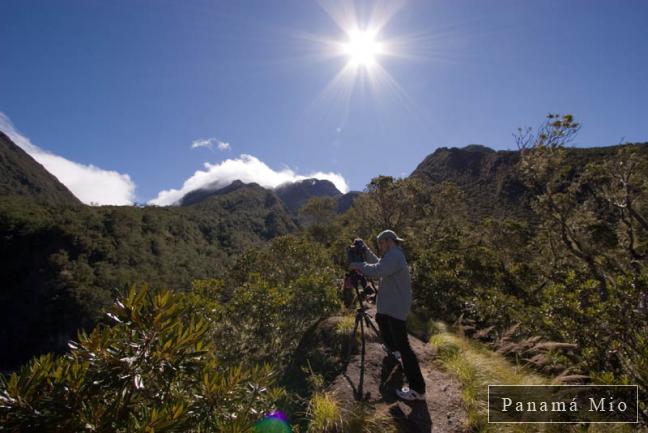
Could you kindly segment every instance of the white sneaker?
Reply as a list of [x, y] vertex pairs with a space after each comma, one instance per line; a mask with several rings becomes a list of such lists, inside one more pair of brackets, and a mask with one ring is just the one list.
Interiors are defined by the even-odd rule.
[[393, 353], [392, 351], [392, 355], [395, 356], [393, 357], [400, 361], [401, 359], [401, 355], [399, 351], [395, 351]]
[[421, 400], [426, 400], [425, 393], [421, 394], [413, 390], [406, 386], [405, 386], [400, 389], [396, 389], [396, 395], [402, 399], [410, 401]]

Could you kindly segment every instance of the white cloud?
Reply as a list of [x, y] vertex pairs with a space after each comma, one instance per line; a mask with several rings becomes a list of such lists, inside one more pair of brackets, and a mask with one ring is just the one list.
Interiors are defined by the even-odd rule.
[[75, 162], [50, 152], [35, 145], [26, 137], [16, 130], [10, 120], [4, 113], [0, 112], [0, 128], [13, 142], [24, 150], [38, 162], [42, 165], [62, 183], [78, 198], [84, 203], [88, 204], [111, 205], [131, 205], [134, 201], [135, 184], [128, 174], [123, 174], [110, 170], [106, 170], [91, 164], [87, 165]]
[[230, 150], [231, 148], [230, 143], [221, 141], [215, 138], [209, 138], [205, 139], [198, 139], [193, 141], [191, 147], [193, 149], [203, 147], [205, 147], [213, 151], [214, 149], [214, 144], [220, 151]]
[[331, 181], [341, 192], [346, 193], [349, 188], [343, 176], [339, 173], [327, 172], [317, 172], [307, 175], [299, 175], [289, 168], [276, 171], [254, 156], [242, 153], [238, 159], [227, 159], [218, 164], [204, 163], [205, 170], [198, 170], [184, 182], [180, 189], [162, 190], [155, 199], [151, 200], [149, 204], [164, 206], [175, 204], [186, 194], [191, 191], [205, 187], [209, 185], [215, 189], [225, 187], [235, 180], [240, 180], [246, 183], [255, 182], [264, 187], [274, 188], [281, 184], [288, 182], [293, 182], [309, 178], [325, 179]]

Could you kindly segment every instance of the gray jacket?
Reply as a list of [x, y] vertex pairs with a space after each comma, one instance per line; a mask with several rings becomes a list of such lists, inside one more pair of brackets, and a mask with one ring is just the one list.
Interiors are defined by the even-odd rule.
[[380, 278], [380, 282], [377, 297], [377, 312], [383, 314], [402, 320], [406, 320], [411, 308], [412, 298], [412, 293], [409, 269], [403, 251], [398, 245], [394, 245], [380, 260], [367, 246], [366, 253], [367, 262], [358, 265], [357, 269], [370, 278]]

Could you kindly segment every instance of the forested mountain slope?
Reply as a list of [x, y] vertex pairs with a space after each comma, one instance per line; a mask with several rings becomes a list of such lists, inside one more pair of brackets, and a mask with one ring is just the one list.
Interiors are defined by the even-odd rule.
[[[409, 176], [418, 178], [431, 185], [451, 180], [465, 192], [470, 209], [471, 216], [477, 219], [489, 216], [500, 218], [508, 216], [526, 219], [533, 218], [529, 203], [534, 193], [524, 184], [519, 170], [520, 152], [516, 150], [501, 150], [497, 151], [482, 145], [473, 144], [460, 148], [440, 147], [424, 159]], [[567, 166], [574, 174], [582, 171], [588, 163], [599, 163], [611, 158], [622, 147], [637, 146], [642, 157], [648, 158], [648, 143], [637, 143], [611, 146], [586, 148], [578, 147], [566, 147], [567, 155], [566, 161], [568, 165], [556, 169], [564, 170]]]
[[80, 205], [81, 203], [55, 176], [50, 173], [21, 148], [12, 142], [9, 137], [0, 130], [0, 196], [26, 196], [39, 201], [53, 204]]

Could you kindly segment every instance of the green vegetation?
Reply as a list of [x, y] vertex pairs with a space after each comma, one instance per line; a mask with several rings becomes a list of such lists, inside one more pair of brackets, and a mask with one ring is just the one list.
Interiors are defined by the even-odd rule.
[[487, 384], [539, 384], [548, 383], [547, 379], [542, 378], [523, 366], [510, 364], [502, 355], [496, 353], [480, 344], [461, 337], [446, 330], [443, 323], [437, 323], [435, 327], [441, 331], [430, 338], [430, 345], [434, 347], [444, 367], [459, 379], [462, 385], [463, 400], [468, 414], [467, 425], [471, 431], [487, 432], [489, 427], [486, 414], [487, 406]]
[[306, 229], [312, 238], [320, 243], [326, 244], [335, 238], [334, 227], [334, 221], [337, 214], [337, 209], [338, 205], [337, 200], [332, 197], [311, 197], [299, 210], [299, 214], [302, 226]]
[[308, 421], [308, 433], [327, 433], [331, 432], [348, 433], [363, 433], [382, 432], [389, 433], [397, 431], [394, 425], [389, 419], [377, 418], [371, 412], [366, 403], [360, 402], [356, 402], [352, 407], [342, 407], [333, 395], [323, 392], [316, 392], [310, 400], [306, 413], [306, 418]]
[[218, 359], [219, 348], [212, 339], [205, 338], [214, 324], [193, 310], [185, 295], [168, 291], [155, 292], [142, 288], [128, 292], [128, 296], [117, 301], [108, 314], [116, 325], [96, 327], [89, 335], [81, 333], [77, 342], [70, 343], [71, 351], [63, 357], [39, 356], [0, 384], [0, 430], [46, 432], [93, 431], [97, 432], [156, 431], [228, 432], [248, 431], [261, 413], [269, 412], [282, 396], [281, 390], [273, 387], [273, 372], [267, 365], [247, 368], [225, 366]]
[[342, 431], [344, 420], [341, 408], [331, 395], [324, 393], [315, 393], [311, 399], [307, 411], [307, 417], [309, 420], [309, 427], [308, 431], [311, 433], [326, 433], [332, 431]]
[[355, 325], [355, 315], [345, 315], [336, 325], [336, 333], [343, 336], [351, 334]]
[[239, 258], [228, 275], [223, 280], [195, 281], [194, 286], [200, 292], [200, 299], [196, 301], [205, 315], [209, 315], [218, 323], [213, 338], [219, 341], [221, 358], [231, 363], [243, 362], [252, 363], [267, 362], [282, 370], [289, 364], [304, 332], [317, 320], [339, 310], [339, 304], [334, 272], [322, 252], [311, 242], [292, 236], [285, 236], [274, 239], [263, 249], [250, 250]]
[[212, 198], [214, 202], [189, 207], [139, 208], [130, 206], [68, 207], [38, 202], [23, 196], [0, 196], [0, 260], [3, 264], [0, 273], [3, 289], [0, 296], [0, 346], [4, 354], [0, 360], [0, 370], [13, 368], [33, 355], [48, 351], [60, 352], [79, 327], [90, 330], [101, 317], [102, 308], [110, 304], [116, 293], [132, 284], [148, 283], [153, 287], [186, 290], [193, 280], [220, 277], [231, 263], [230, 258], [249, 248], [263, 245], [267, 240], [294, 230], [294, 226], [284, 224], [285, 212], [277, 202], [264, 207], [267, 191], [241, 188], [227, 195]]
[[25, 196], [37, 202], [77, 207], [82, 207], [81, 202], [53, 175], [47, 171], [20, 147], [14, 144], [4, 132], [0, 131], [0, 196]]
[[[347, 212], [337, 214], [338, 199], [317, 196], [308, 200], [297, 190], [294, 202], [304, 203], [295, 222], [275, 194], [256, 185], [237, 184], [222, 192], [203, 191], [182, 207], [91, 207], [45, 201], [31, 186], [0, 196], [0, 282], [1, 369], [13, 369], [35, 354], [61, 350], [78, 329], [83, 331], [66, 354], [37, 356], [0, 384], [0, 425], [11, 431], [165, 431], [249, 431], [263, 414], [279, 406], [300, 423], [301, 431], [383, 431], [387, 426], [372, 425], [363, 408], [343, 408], [324, 390], [354, 325], [349, 317], [330, 324], [331, 335], [319, 339], [312, 353], [304, 353], [302, 345], [318, 323], [341, 311], [337, 290], [346, 259], [345, 247], [357, 236], [372, 244], [377, 233], [389, 227], [407, 240], [403, 246], [412, 269], [415, 314], [409, 320], [418, 335], [430, 336], [446, 368], [462, 380], [471, 429], [484, 432], [483, 393], [487, 382], [525, 383], [556, 382], [630, 383], [639, 385], [642, 423], [648, 422], [648, 211], [648, 145], [631, 144], [595, 149], [577, 149], [566, 146], [581, 127], [571, 115], [551, 115], [536, 129], [519, 129], [516, 139], [519, 151], [496, 152], [481, 146], [436, 150], [408, 178], [374, 177]], [[311, 363], [322, 379], [306, 384], [304, 363]], [[240, 390], [231, 401], [226, 389]], [[451, 334], [442, 323], [454, 323]]]
[[[391, 227], [408, 240], [404, 246], [412, 267], [415, 308], [420, 317], [462, 324], [466, 334], [492, 344], [512, 359], [548, 375], [605, 383], [630, 383], [639, 385], [642, 418], [648, 421], [648, 363], [648, 223], [648, 168], [645, 145], [626, 145], [603, 149], [574, 149], [566, 146], [580, 128], [571, 115], [550, 115], [536, 131], [529, 129], [519, 131], [514, 163], [503, 172], [525, 188], [515, 205], [534, 217], [522, 219], [505, 207], [492, 214], [476, 200], [475, 185], [467, 183], [465, 192], [444, 177], [423, 176], [423, 170], [441, 162], [433, 155], [417, 169], [418, 175], [401, 179], [382, 176], [373, 179], [364, 195], [357, 199], [352, 209], [339, 219], [340, 230], [347, 239], [356, 234], [370, 240], [384, 227]], [[483, 185], [492, 185], [495, 195], [497, 177], [479, 177], [499, 156], [475, 157], [484, 148], [473, 147], [463, 151], [471, 154], [462, 159], [459, 150], [447, 161], [447, 172], [462, 172]], [[544, 350], [528, 351], [534, 340], [544, 341]], [[333, 241], [329, 244], [339, 249], [341, 242]], [[421, 325], [421, 333], [430, 332]], [[464, 172], [461, 167], [475, 168]]]
[[531, 385], [561, 383], [563, 377], [552, 379], [539, 375], [531, 369], [529, 364], [512, 363], [500, 353], [494, 351], [489, 347], [474, 340], [470, 340], [457, 333], [450, 332], [443, 322], [436, 322], [433, 327], [439, 332], [431, 336], [429, 344], [437, 351], [438, 357], [444, 368], [458, 378], [462, 385], [463, 401], [467, 411], [467, 429], [474, 432], [578, 432], [587, 431], [592, 433], [605, 431], [620, 432], [631, 432], [636, 431], [635, 426], [623, 425], [606, 425], [602, 427], [592, 424], [587, 427], [558, 425], [519, 425], [487, 424], [487, 390], [489, 384], [524, 384]]
[[285, 392], [276, 385], [307, 328], [339, 305], [329, 269], [320, 268], [318, 273], [304, 273], [313, 267], [314, 257], [302, 253], [318, 250], [306, 241], [290, 236], [275, 239], [265, 249], [249, 253], [272, 258], [282, 263], [290, 263], [293, 267], [266, 279], [259, 276], [264, 260], [246, 262], [249, 270], [226, 279], [196, 280], [189, 291], [154, 290], [145, 286], [133, 288], [106, 311], [110, 324], [99, 324], [89, 335], [81, 331], [77, 342], [70, 343], [71, 352], [59, 357], [45, 355], [35, 358], [0, 384], [0, 429], [27, 431], [250, 431], [263, 414], [287, 405]]

